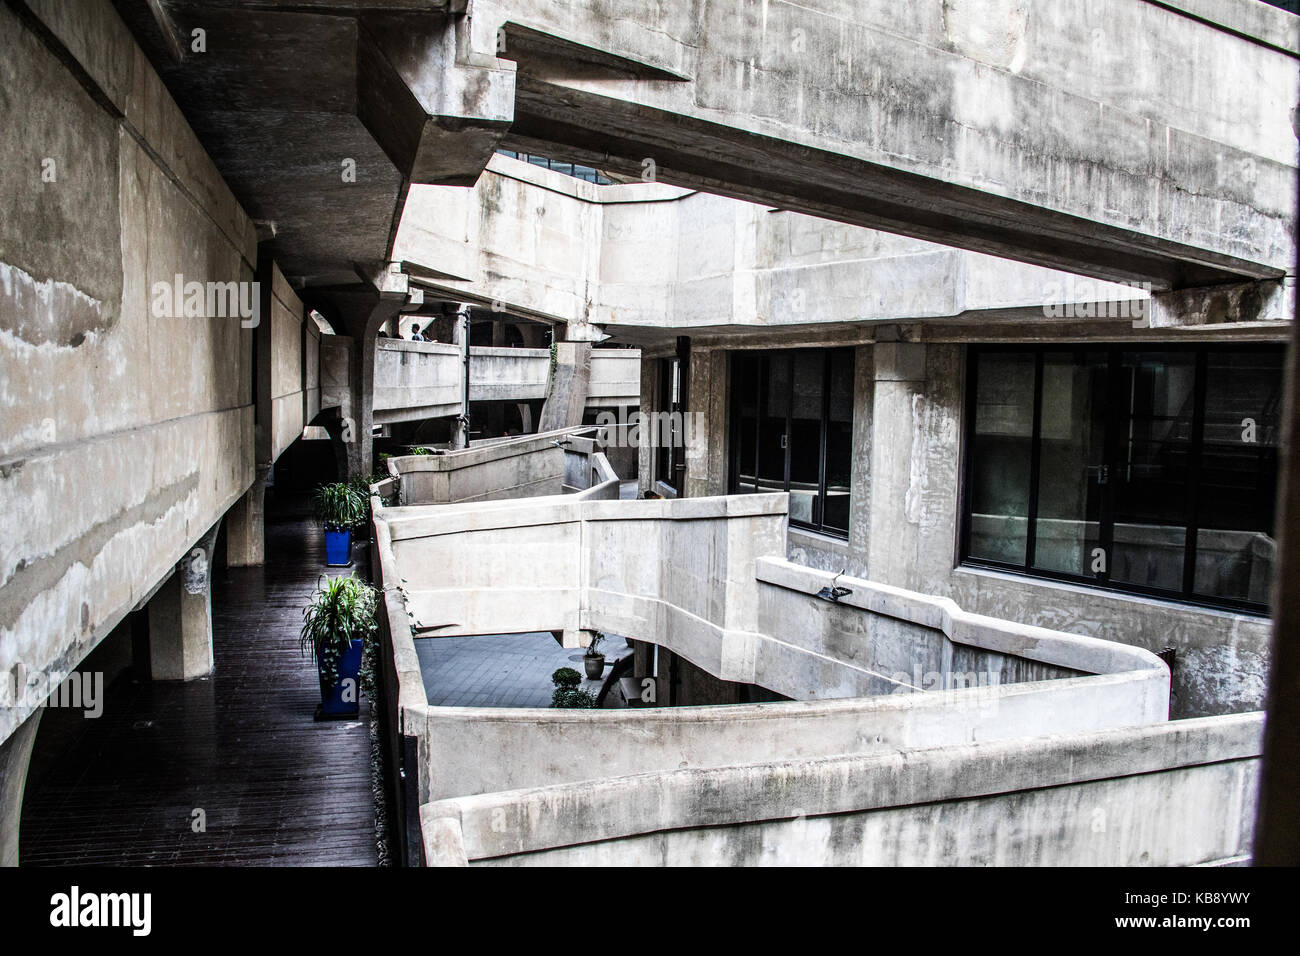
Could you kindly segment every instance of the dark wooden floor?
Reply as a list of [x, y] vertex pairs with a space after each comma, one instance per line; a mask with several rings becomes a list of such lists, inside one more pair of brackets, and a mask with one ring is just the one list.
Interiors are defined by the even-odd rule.
[[[113, 683], [102, 718], [76, 721], [74, 735], [57, 734], [60, 750], [40, 778], [30, 783], [21, 815], [20, 860], [23, 865], [93, 864], [164, 865], [377, 865], [365, 701], [361, 721], [315, 722], [312, 717], [320, 696], [314, 663], [300, 654], [297, 643], [302, 611], [324, 566], [322, 534], [301, 516], [268, 514], [266, 567], [213, 571], [214, 671], [212, 678], [185, 683], [148, 683], [124, 677]], [[206, 814], [206, 832], [193, 832], [196, 808]], [[362, 563], [365, 551], [353, 548]]]

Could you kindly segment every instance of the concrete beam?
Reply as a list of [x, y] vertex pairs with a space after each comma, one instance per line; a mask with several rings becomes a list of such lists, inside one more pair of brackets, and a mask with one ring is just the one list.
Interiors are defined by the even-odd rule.
[[1145, 323], [1135, 322], [1136, 326], [1154, 328], [1182, 328], [1189, 327], [1208, 328], [1266, 322], [1289, 322], [1295, 313], [1296, 291], [1294, 276], [1284, 279], [1220, 285], [1207, 288], [1191, 288], [1165, 293], [1153, 294], [1149, 302]]
[[[1022, 0], [922, 0], [903, 13], [890, 1], [681, 6], [670, 13], [633, 2], [486, 0], [475, 5], [474, 45], [487, 50], [503, 29], [510, 41], [504, 54], [518, 61], [515, 120], [505, 144], [524, 150], [681, 185], [1107, 279], [1152, 281], [1158, 289], [1281, 276], [1292, 264], [1296, 156], [1289, 115], [1298, 91], [1294, 54], [1153, 4], [1108, 0], [1081, 6]], [[593, 50], [660, 70], [660, 78], [556, 53], [557, 46]]]

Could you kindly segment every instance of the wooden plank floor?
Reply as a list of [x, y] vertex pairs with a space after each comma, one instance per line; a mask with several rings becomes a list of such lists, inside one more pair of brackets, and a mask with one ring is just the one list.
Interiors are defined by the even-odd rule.
[[[264, 568], [216, 569], [213, 574], [214, 672], [212, 678], [185, 683], [152, 683], [123, 678], [114, 683], [101, 718], [77, 721], [76, 735], [42, 778], [29, 786], [23, 808], [19, 855], [22, 865], [99, 864], [152, 865], [377, 865], [366, 701], [359, 721], [317, 722], [312, 719], [319, 692], [314, 662], [298, 653], [302, 610], [324, 568], [322, 534], [302, 516], [267, 514], [267, 561]], [[194, 810], [206, 813], [206, 832], [193, 832]], [[365, 551], [354, 547], [354, 556], [364, 563]]]

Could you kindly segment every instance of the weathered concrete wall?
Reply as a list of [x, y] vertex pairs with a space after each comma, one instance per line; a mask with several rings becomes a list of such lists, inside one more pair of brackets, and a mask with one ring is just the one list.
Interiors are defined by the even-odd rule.
[[[50, 33], [40, 37], [7, 6], [0, 8], [0, 108], [8, 125], [0, 146], [0, 405], [5, 427], [0, 438], [0, 678], [21, 683], [52, 669], [66, 673], [151, 590], [254, 480], [255, 452], [251, 357], [253, 330], [238, 316], [166, 314], [174, 299], [158, 291], [157, 283], [252, 283], [257, 256], [256, 233], [110, 3], [29, 4]], [[23, 706], [0, 708], [0, 741], [7, 737], [31, 712]]]
[[591, 354], [591, 363], [586, 402], [587, 407], [604, 408], [639, 405], [640, 393], [640, 349], [606, 349], [594, 348]]
[[1162, 866], [1237, 863], [1250, 858], [1263, 714], [1250, 714], [1100, 731], [1067, 737], [1043, 736], [928, 749], [786, 761], [707, 769], [690, 768], [433, 802], [420, 808], [425, 857], [429, 865], [597, 865]]

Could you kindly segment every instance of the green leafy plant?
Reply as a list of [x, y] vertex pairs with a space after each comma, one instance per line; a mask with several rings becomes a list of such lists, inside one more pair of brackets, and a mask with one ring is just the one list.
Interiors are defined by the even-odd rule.
[[337, 482], [319, 485], [313, 494], [313, 511], [317, 519], [327, 531], [346, 531], [358, 526], [366, 520], [369, 510], [368, 501], [350, 482]]
[[351, 575], [320, 579], [311, 603], [303, 611], [304, 622], [300, 635], [300, 648], [303, 653], [310, 653], [320, 666], [322, 685], [328, 687], [337, 682], [339, 662], [353, 640], [372, 636], [376, 628], [374, 615], [378, 593], [374, 588]]
[[578, 687], [583, 678], [575, 669], [565, 666], [554, 671], [551, 678], [556, 687], [550, 704], [552, 708], [588, 709], [597, 707], [596, 698], [589, 692]]
[[596, 698], [588, 691], [577, 688], [557, 688], [552, 695], [551, 708], [584, 709], [597, 708]]
[[551, 676], [552, 682], [559, 688], [576, 688], [581, 682], [582, 678], [579, 672], [572, 668], [566, 666], [556, 669]]
[[412, 446], [409, 451], [408, 454], [412, 456], [422, 456], [431, 455], [432, 451], [426, 446]]

